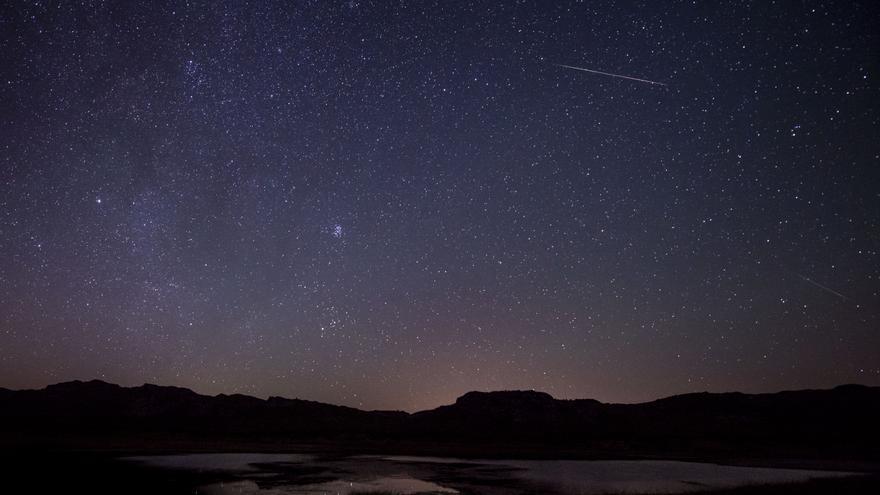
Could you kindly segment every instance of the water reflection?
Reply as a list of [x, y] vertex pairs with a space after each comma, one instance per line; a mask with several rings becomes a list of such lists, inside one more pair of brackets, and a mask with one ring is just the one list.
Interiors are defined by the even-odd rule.
[[[617, 493], [681, 493], [700, 490], [729, 488], [747, 485], [800, 482], [815, 478], [846, 476], [854, 473], [810, 470], [733, 466], [705, 463], [674, 461], [636, 460], [593, 461], [575, 460], [474, 460], [474, 464], [509, 467], [511, 476], [533, 483], [554, 487], [560, 493], [596, 494]], [[434, 463], [442, 465], [461, 463], [460, 459], [448, 458], [403, 456], [385, 456], [386, 460], [405, 463]]]
[[263, 488], [253, 481], [244, 481], [228, 483], [218, 483], [201, 487], [198, 493], [206, 495], [243, 495], [256, 494], [260, 495], [323, 494], [345, 495], [354, 494], [383, 493], [391, 493], [403, 495], [424, 494], [456, 494], [460, 492], [434, 483], [402, 476], [377, 478], [369, 481], [352, 481], [338, 480], [329, 482], [296, 486], [290, 486]]
[[192, 454], [126, 457], [125, 459], [150, 465], [156, 467], [174, 469], [183, 469], [203, 471], [246, 472], [260, 471], [259, 464], [301, 463], [312, 460], [315, 456], [296, 454], [270, 454], [248, 453], [205, 453], [203, 454]]
[[218, 474], [197, 489], [197, 493], [208, 495], [348, 494], [391, 493], [404, 495], [425, 494], [494, 493], [490, 487], [504, 487], [504, 493], [602, 494], [617, 493], [679, 493], [747, 485], [804, 481], [812, 478], [842, 476], [852, 473], [731, 466], [703, 463], [668, 461], [492, 460], [465, 460], [452, 458], [359, 456], [335, 457], [289, 454], [191, 454], [193, 455], [144, 456], [127, 459], [165, 469], [181, 469]]

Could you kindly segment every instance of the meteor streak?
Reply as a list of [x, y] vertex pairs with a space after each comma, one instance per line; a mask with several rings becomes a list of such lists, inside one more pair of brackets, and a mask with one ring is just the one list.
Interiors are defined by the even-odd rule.
[[663, 86], [667, 86], [667, 84], [659, 82], [643, 79], [622, 75], [605, 72], [584, 68], [572, 66], [561, 64], [557, 64], [557, 66], [565, 68], [587, 72], [602, 75], [625, 79], [640, 82]]
[[838, 292], [814, 281], [804, 275], [798, 274], [801, 279], [821, 289], [837, 296], [845, 300], [849, 300], [849, 298]]

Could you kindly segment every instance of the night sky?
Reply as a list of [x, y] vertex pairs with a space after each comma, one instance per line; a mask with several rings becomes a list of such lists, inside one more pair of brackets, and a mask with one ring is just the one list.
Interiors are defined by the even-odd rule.
[[[125, 385], [152, 383], [189, 387], [199, 392], [296, 397], [366, 408], [422, 409], [448, 403], [468, 390], [539, 389], [560, 397], [632, 402], [692, 391], [769, 391], [859, 383], [880, 385], [880, 9], [876, 2], [754, 2], [307, 1], [259, 2], [3, 2], [0, 26], [0, 387], [31, 388], [66, 380], [97, 378]], [[646, 81], [601, 75], [570, 67], [602, 71]]]

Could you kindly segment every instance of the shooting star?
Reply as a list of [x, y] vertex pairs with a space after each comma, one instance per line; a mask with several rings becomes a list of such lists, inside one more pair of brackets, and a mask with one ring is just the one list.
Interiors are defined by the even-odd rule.
[[825, 291], [837, 296], [846, 301], [850, 300], [849, 298], [838, 292], [814, 281], [804, 275], [798, 274], [799, 277], [803, 280]]
[[640, 82], [663, 86], [667, 86], [667, 84], [659, 82], [643, 79], [622, 75], [605, 72], [584, 68], [572, 66], [561, 64], [557, 64], [557, 66], [574, 70], [582, 71], [596, 74], [608, 76], [630, 80]]

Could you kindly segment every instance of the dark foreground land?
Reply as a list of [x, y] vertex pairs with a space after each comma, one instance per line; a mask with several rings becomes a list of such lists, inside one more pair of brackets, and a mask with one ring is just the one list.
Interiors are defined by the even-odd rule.
[[[711, 493], [880, 493], [880, 388], [850, 385], [828, 390], [811, 390], [762, 394], [688, 394], [641, 404], [607, 404], [592, 400], [558, 400], [539, 392], [468, 393], [450, 405], [413, 414], [394, 411], [366, 411], [308, 401], [273, 398], [265, 400], [239, 395], [202, 396], [186, 389], [148, 385], [130, 388], [95, 381], [62, 383], [39, 390], [0, 390], [0, 449], [6, 487], [24, 487], [28, 493], [195, 493], [196, 487], [225, 480], [231, 473], [160, 469], [118, 459], [128, 455], [192, 452], [295, 452], [330, 457], [365, 455], [410, 455], [492, 459], [671, 459], [741, 465], [859, 472], [863, 475], [790, 484], [739, 488]], [[433, 469], [430, 476], [459, 487], [462, 493], [508, 494], [553, 493], [547, 489], [521, 485], [502, 477], [468, 481], [463, 471]]]

